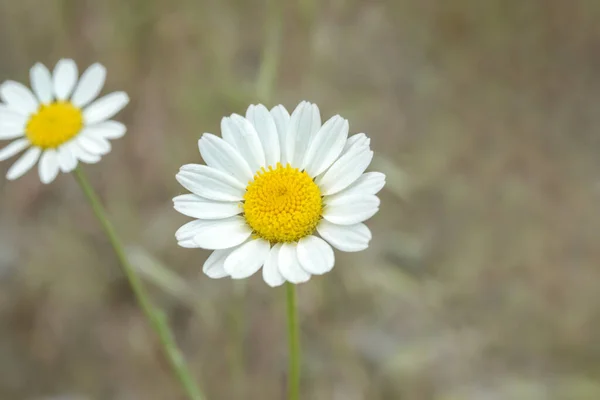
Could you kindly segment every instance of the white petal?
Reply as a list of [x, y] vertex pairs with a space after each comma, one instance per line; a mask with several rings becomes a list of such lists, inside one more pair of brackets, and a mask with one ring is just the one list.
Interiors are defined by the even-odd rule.
[[[175, 238], [180, 242], [185, 241], [192, 240], [195, 235], [202, 229], [205, 224], [204, 220], [194, 220], [185, 224], [178, 229], [175, 233]], [[200, 247], [196, 245], [192, 247]]]
[[241, 116], [233, 113], [230, 117], [226, 117], [222, 119], [221, 126], [223, 139], [234, 147], [246, 161], [253, 172], [258, 171], [261, 167], [265, 166], [265, 156], [258, 134], [253, 126], [248, 120]]
[[15, 180], [23, 175], [32, 168], [39, 158], [42, 150], [38, 147], [32, 147], [24, 153], [11, 167], [8, 171], [6, 177], [9, 180]]
[[110, 142], [102, 137], [96, 136], [91, 136], [80, 134], [76, 140], [79, 145], [86, 151], [89, 153], [97, 155], [104, 155], [110, 152], [111, 148]]
[[13, 81], [5, 81], [0, 87], [0, 98], [10, 110], [21, 115], [26, 117], [37, 110], [39, 105], [37, 100], [31, 91], [27, 87], [20, 83]]
[[342, 152], [342, 155], [346, 154], [349, 150], [353, 148], [359, 146], [357, 147], [368, 146], [370, 143], [370, 139], [363, 133], [357, 133], [357, 134], [350, 136], [347, 141]]
[[106, 68], [97, 62], [86, 69], [82, 75], [70, 101], [76, 106], [82, 108], [88, 104], [97, 97], [105, 83], [106, 73]]
[[175, 237], [178, 242], [178, 246], [189, 248], [198, 248], [203, 247], [194, 241], [195, 236], [203, 232], [204, 229], [208, 226], [213, 225], [215, 221], [201, 220], [194, 220], [185, 224], [178, 229], [175, 233]]
[[271, 249], [262, 269], [262, 273], [264, 281], [271, 287], [276, 287], [281, 285], [285, 282], [285, 278], [281, 274], [279, 271], [279, 262], [278, 260], [281, 247], [281, 243], [276, 243]]
[[224, 268], [227, 273], [234, 279], [243, 279], [251, 276], [258, 271], [265, 261], [269, 254], [270, 246], [268, 241], [261, 239], [254, 240], [251, 240], [243, 244], [230, 254], [225, 261]]
[[12, 142], [4, 148], [0, 150], [0, 161], [3, 161], [17, 154], [26, 148], [30, 145], [29, 141], [24, 138], [23, 139], [19, 139]]
[[361, 251], [367, 248], [372, 236], [370, 231], [367, 226], [362, 223], [360, 223], [353, 225], [345, 225], [345, 226], [333, 224], [325, 220], [322, 220], [317, 227], [318, 232], [326, 241], [339, 250], [347, 252], [354, 252]]
[[314, 177], [322, 173], [333, 164], [340, 155], [347, 140], [349, 128], [348, 121], [338, 116], [334, 116], [326, 122], [316, 134], [309, 146], [301, 168], [306, 170], [310, 177]]
[[279, 271], [284, 278], [290, 282], [295, 284], [305, 282], [310, 279], [310, 274], [303, 269], [300, 264], [297, 255], [297, 251], [296, 249], [297, 243], [284, 243], [280, 250], [278, 259], [279, 263]]
[[33, 91], [41, 103], [51, 103], [53, 100], [53, 88], [52, 77], [48, 68], [44, 65], [40, 63], [36, 63], [30, 70], [30, 79]]
[[0, 128], [3, 129], [13, 128], [17, 130], [24, 131], [28, 118], [27, 116], [18, 113], [8, 108], [0, 108]]
[[116, 139], [120, 138], [124, 136], [126, 132], [126, 126], [119, 122], [110, 120], [89, 126], [86, 126], [81, 133], [90, 136], [96, 136], [101, 137], [105, 139]]
[[21, 114], [15, 112], [9, 109], [2, 107], [0, 110], [0, 140], [5, 140], [17, 138], [23, 136], [26, 126], [27, 121], [27, 117]]
[[231, 254], [231, 252], [239, 247], [233, 247], [233, 248], [221, 250], [216, 250], [212, 252], [205, 262], [203, 266], [203, 272], [209, 277], [213, 279], [217, 279], [222, 278], [228, 276], [228, 274], [224, 268], [225, 259]]
[[224, 140], [212, 134], [205, 133], [198, 142], [199, 150], [202, 157], [208, 166], [233, 176], [242, 184], [245, 185], [253, 179], [253, 172], [246, 161], [235, 148]]
[[228, 248], [239, 245], [247, 240], [251, 236], [252, 231], [246, 223], [244, 218], [239, 216], [230, 217], [230, 218], [215, 220], [199, 220], [203, 223], [201, 228], [198, 233], [194, 236], [193, 240], [202, 248], [211, 250]]
[[329, 272], [333, 268], [335, 259], [333, 250], [330, 245], [320, 238], [310, 235], [299, 240], [297, 250], [298, 259], [303, 269], [312, 274], [323, 274]]
[[48, 149], [43, 152], [38, 165], [38, 170], [41, 182], [45, 184], [51, 183], [56, 177], [58, 173], [59, 169], [57, 154], [54, 149]]
[[280, 148], [277, 127], [271, 114], [263, 104], [249, 106], [246, 113], [246, 118], [252, 123], [256, 130], [260, 139], [264, 151], [266, 166], [271, 166], [275, 167], [278, 162], [280, 162]]
[[24, 132], [23, 131], [11, 130], [3, 130], [1, 131], [0, 132], [0, 140], [9, 140], [23, 137], [24, 136]]
[[181, 247], [186, 248], [196, 248], [200, 247], [192, 240], [194, 239], [185, 239], [187, 240], [178, 241], [178, 245]]
[[81, 147], [77, 139], [66, 144], [69, 148], [76, 159], [88, 164], [92, 164], [97, 163], [101, 159], [101, 155], [90, 153]]
[[58, 162], [60, 169], [62, 172], [66, 173], [70, 172], [76, 168], [77, 164], [77, 159], [74, 154], [72, 150], [73, 143], [66, 143], [57, 149]]
[[366, 220], [372, 217], [378, 211], [380, 202], [379, 198], [374, 195], [354, 195], [352, 196], [345, 196], [329, 203], [324, 209], [323, 214], [323, 218], [330, 222], [340, 225], [352, 225]]
[[237, 202], [221, 202], [208, 200], [193, 194], [186, 194], [178, 196], [173, 199], [175, 209], [182, 214], [195, 218], [206, 219], [218, 219], [227, 218], [241, 213], [243, 210], [241, 203]]
[[320, 188], [323, 196], [332, 195], [346, 188], [360, 177], [372, 160], [373, 152], [366, 146], [352, 149], [337, 160], [326, 173], [315, 181]]
[[129, 96], [124, 92], [120, 91], [111, 93], [95, 101], [90, 105], [84, 109], [83, 114], [86, 125], [90, 125], [110, 119], [112, 117], [124, 108], [129, 103]]
[[373, 195], [378, 193], [382, 189], [385, 184], [385, 174], [378, 172], [369, 172], [363, 174], [353, 183], [345, 189], [331, 196], [324, 196], [324, 203], [327, 204], [330, 202], [335, 201], [341, 197], [357, 195]]
[[189, 164], [181, 167], [179, 172], [176, 177], [180, 184], [193, 193], [210, 200], [223, 201], [241, 201], [243, 198], [245, 187], [239, 183], [236, 179], [225, 173], [205, 165]]
[[283, 151], [288, 162], [295, 167], [301, 167], [306, 152], [312, 139], [321, 127], [321, 122], [319, 110], [317, 106], [303, 100], [292, 113], [288, 128], [285, 146]]
[[70, 59], [60, 59], [56, 65], [53, 72], [53, 80], [54, 92], [58, 100], [64, 100], [69, 98], [77, 82], [78, 74], [78, 70], [74, 61]]
[[284, 158], [286, 138], [290, 119], [289, 113], [283, 105], [278, 105], [271, 109], [270, 113], [272, 116], [276, 126], [279, 140], [280, 152], [280, 162], [285, 166], [288, 161]]

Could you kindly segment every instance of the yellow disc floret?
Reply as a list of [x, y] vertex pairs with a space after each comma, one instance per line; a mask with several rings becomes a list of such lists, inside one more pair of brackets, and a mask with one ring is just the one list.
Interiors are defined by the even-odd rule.
[[245, 219], [256, 235], [271, 242], [292, 242], [313, 233], [321, 217], [323, 207], [320, 189], [305, 171], [301, 172], [296, 168], [292, 168], [289, 164], [284, 168], [279, 162], [276, 167], [263, 168], [254, 176], [254, 180], [248, 184], [243, 207]]
[[32, 115], [27, 123], [25, 131], [27, 137], [32, 145], [45, 149], [55, 148], [68, 141], [79, 133], [83, 126], [83, 116], [81, 110], [67, 101], [58, 101], [53, 103], [40, 105], [39, 109]]

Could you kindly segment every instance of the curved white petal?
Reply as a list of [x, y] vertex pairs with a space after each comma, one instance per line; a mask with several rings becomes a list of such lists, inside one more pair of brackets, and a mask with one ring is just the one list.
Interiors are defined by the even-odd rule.
[[71, 101], [76, 106], [82, 108], [88, 104], [97, 97], [104, 85], [106, 77], [106, 68], [102, 65], [98, 63], [94, 63], [84, 71], [74, 92]]
[[33, 94], [27, 87], [20, 83], [13, 81], [5, 81], [0, 87], [0, 99], [5, 103], [9, 110], [26, 117], [35, 112], [39, 108], [39, 103]]
[[194, 239], [185, 239], [187, 240], [178, 241], [178, 246], [185, 248], [199, 248], [199, 246], [192, 240]]
[[72, 149], [73, 144], [69, 142], [59, 147], [57, 150], [58, 163], [61, 171], [65, 173], [70, 172], [76, 168], [78, 161]]
[[246, 241], [251, 236], [252, 231], [246, 223], [244, 218], [239, 216], [230, 217], [230, 218], [215, 220], [199, 220], [203, 224], [193, 239], [201, 248], [213, 250], [229, 248], [240, 244]]
[[120, 91], [111, 93], [95, 101], [90, 105], [84, 109], [83, 114], [86, 125], [91, 125], [108, 120], [124, 108], [129, 102], [129, 96], [124, 92]]
[[102, 156], [110, 152], [111, 148], [110, 142], [102, 137], [96, 136], [90, 136], [81, 134], [75, 139], [78, 143], [83, 149], [89, 153], [98, 155]]
[[265, 160], [266, 166], [271, 166], [275, 167], [278, 162], [280, 162], [280, 150], [279, 139], [276, 125], [272, 115], [263, 104], [249, 106], [246, 113], [246, 119], [250, 121], [257, 131], [265, 156]]
[[368, 172], [363, 174], [353, 183], [343, 190], [331, 196], [325, 196], [323, 200], [325, 204], [336, 201], [341, 198], [348, 196], [361, 195], [373, 195], [378, 193], [382, 189], [385, 184], [385, 174], [378, 172]]
[[204, 219], [218, 219], [227, 218], [241, 213], [243, 210], [241, 203], [237, 202], [221, 202], [208, 200], [194, 194], [185, 194], [175, 197], [173, 200], [175, 209], [182, 214], [190, 217]]
[[261, 167], [265, 166], [265, 155], [257, 132], [252, 124], [245, 118], [237, 114], [233, 114], [229, 117], [223, 118], [221, 122], [222, 135], [223, 139], [234, 147], [246, 161], [253, 172], [259, 171]]
[[297, 107], [292, 114], [289, 123], [284, 151], [286, 160], [294, 167], [301, 167], [306, 152], [312, 139], [321, 127], [321, 121], [319, 109], [315, 104], [303, 101]]
[[297, 247], [297, 253], [300, 264], [304, 270], [312, 274], [323, 274], [329, 272], [333, 268], [335, 259], [333, 250], [330, 245], [320, 238], [310, 235], [299, 240]]
[[360, 177], [372, 160], [373, 152], [366, 146], [353, 148], [341, 157], [321, 176], [315, 181], [320, 188], [323, 196], [332, 195], [346, 188]]
[[38, 170], [41, 182], [44, 184], [48, 184], [52, 182], [56, 177], [59, 170], [59, 166], [57, 154], [54, 149], [46, 149], [40, 157], [40, 161], [38, 165]]
[[342, 155], [346, 154], [349, 151], [354, 148], [358, 147], [369, 146], [370, 144], [370, 139], [363, 133], [358, 133], [349, 137], [346, 143], [342, 152]]
[[362, 223], [342, 226], [331, 223], [322, 219], [316, 229], [323, 239], [339, 250], [347, 252], [355, 252], [365, 250], [368, 246], [372, 236], [370, 231], [366, 225]]
[[23, 136], [25, 131], [28, 118], [23, 115], [6, 108], [0, 108], [0, 140], [7, 140], [17, 138]]
[[38, 147], [32, 147], [24, 153], [10, 168], [7, 173], [6, 178], [9, 180], [14, 180], [22, 176], [32, 168], [38, 160], [42, 150]]
[[101, 137], [105, 139], [116, 139], [120, 138], [124, 136], [126, 132], [126, 127], [123, 123], [115, 121], [110, 120], [106, 121], [85, 127], [80, 133], [90, 136], [96, 136]]
[[[193, 220], [181, 226], [175, 233], [175, 237], [178, 242], [185, 242], [193, 240], [193, 238], [203, 227], [206, 221], [200, 220]], [[189, 247], [198, 247], [200, 246], [194, 243], [194, 246]]]
[[53, 72], [53, 82], [54, 92], [58, 100], [65, 100], [69, 98], [77, 82], [78, 74], [78, 70], [75, 62], [71, 59], [60, 59], [56, 65]]
[[36, 63], [30, 70], [30, 79], [33, 91], [41, 103], [49, 103], [53, 101], [53, 86], [52, 77], [50, 72], [46, 66], [41, 63]]
[[101, 155], [90, 153], [86, 150], [77, 142], [80, 142], [76, 139], [66, 144], [69, 148], [76, 159], [88, 164], [92, 164], [96, 163], [101, 160]]
[[243, 279], [251, 276], [258, 271], [265, 262], [269, 254], [270, 246], [269, 242], [263, 239], [256, 239], [248, 241], [240, 246], [235, 250], [226, 258], [224, 266], [225, 271], [234, 279]]
[[276, 287], [281, 285], [285, 282], [285, 278], [283, 277], [279, 271], [279, 263], [278, 259], [280, 250], [282, 245], [281, 243], [276, 243], [271, 249], [262, 269], [263, 280], [271, 287]]
[[222, 278], [228, 276], [228, 274], [224, 268], [224, 264], [226, 259], [237, 247], [232, 247], [234, 248], [213, 251], [209, 257], [208, 257], [203, 266], [203, 273], [209, 277], [213, 279], [217, 279]]
[[279, 271], [284, 278], [290, 282], [296, 284], [308, 281], [310, 278], [310, 274], [302, 268], [299, 262], [296, 249], [297, 243], [283, 243], [278, 255], [279, 267]]
[[253, 172], [246, 161], [235, 148], [224, 140], [210, 133], [205, 133], [198, 142], [199, 150], [202, 157], [207, 165], [235, 177], [241, 184], [245, 185], [253, 179]]
[[342, 118], [338, 115], [331, 118], [321, 127], [308, 147], [301, 169], [305, 169], [310, 176], [314, 177], [322, 173], [333, 164], [340, 155], [347, 140], [349, 128], [348, 121]]
[[181, 167], [179, 172], [176, 177], [180, 184], [193, 193], [210, 200], [223, 201], [241, 201], [243, 198], [245, 187], [238, 182], [238, 180], [228, 174], [204, 165], [188, 164]]
[[279, 141], [280, 153], [280, 161], [284, 166], [289, 162], [284, 156], [286, 145], [286, 139], [290, 118], [290, 114], [282, 104], [277, 106], [273, 107], [270, 111], [276, 126]]
[[8, 145], [0, 150], [0, 161], [3, 161], [17, 154], [22, 151], [30, 145], [30, 143], [27, 139], [23, 138], [24, 139], [19, 139], [12, 142]]
[[330, 202], [325, 207], [323, 213], [323, 218], [330, 222], [340, 225], [352, 225], [366, 220], [372, 217], [378, 211], [380, 202], [379, 198], [374, 195], [354, 195], [340, 198]]

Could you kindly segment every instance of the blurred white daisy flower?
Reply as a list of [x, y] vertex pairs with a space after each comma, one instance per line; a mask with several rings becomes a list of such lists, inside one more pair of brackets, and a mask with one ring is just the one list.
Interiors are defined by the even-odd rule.
[[181, 213], [197, 219], [182, 226], [175, 234], [180, 247], [213, 249], [202, 270], [211, 278], [229, 277], [236, 279], [248, 278], [262, 268], [263, 279], [269, 286], [277, 286], [286, 282], [299, 283], [308, 281], [313, 274], [324, 274], [334, 267], [334, 247], [341, 251], [354, 252], [367, 249], [372, 234], [363, 222], [378, 212], [380, 201], [376, 195], [386, 183], [384, 174], [377, 172], [364, 173], [373, 158], [369, 139], [363, 132], [349, 137], [349, 122], [336, 114], [322, 125], [318, 106], [302, 101], [291, 115], [281, 104], [270, 111], [262, 105], [250, 105], [245, 118], [236, 114], [223, 118], [221, 125], [222, 138], [206, 132], [199, 141], [199, 149], [206, 165], [189, 164], [181, 167], [176, 179], [192, 193], [174, 197], [174, 208]]
[[86, 163], [95, 163], [111, 150], [109, 139], [121, 138], [127, 130], [122, 123], [109, 120], [129, 102], [128, 94], [121, 92], [114, 92], [92, 102], [98, 96], [105, 82], [106, 68], [97, 63], [92, 65], [78, 78], [78, 69], [74, 61], [69, 59], [62, 59], [56, 65], [52, 73], [42, 64], [38, 63], [30, 69], [30, 79], [33, 92], [23, 84], [13, 81], [6, 81], [0, 85], [0, 140], [17, 139], [0, 150], [0, 161], [5, 160], [26, 149], [25, 153], [14, 163], [7, 173], [7, 179], [12, 180], [19, 178], [33, 167], [39, 159], [39, 175], [42, 182], [47, 184], [54, 180], [59, 171], [70, 172], [76, 167], [79, 161]]

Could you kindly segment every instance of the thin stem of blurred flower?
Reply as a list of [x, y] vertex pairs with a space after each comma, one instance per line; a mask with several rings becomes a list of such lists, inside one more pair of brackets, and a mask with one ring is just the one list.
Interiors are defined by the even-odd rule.
[[125, 274], [141, 308], [153, 329], [158, 336], [164, 352], [169, 361], [174, 373], [179, 380], [190, 400], [202, 400], [203, 397], [190, 372], [186, 365], [185, 360], [175, 341], [167, 322], [167, 318], [163, 312], [154, 307], [141, 281], [127, 257], [123, 246], [118, 237], [112, 224], [108, 219], [105, 211], [97, 195], [90, 184], [81, 168], [77, 167], [74, 171], [75, 177], [82, 189], [113, 248]]
[[280, 58], [281, 45], [280, 40], [282, 33], [283, 16], [282, 15], [282, 5], [285, 3], [278, 0], [268, 0], [267, 9], [267, 19], [265, 25], [265, 42], [257, 82], [257, 96], [263, 102], [267, 103], [270, 101], [277, 77]]
[[295, 285], [286, 281], [287, 324], [289, 353], [288, 356], [289, 363], [288, 372], [288, 400], [299, 400], [300, 384], [300, 366], [301, 362], [300, 357], [300, 348], [299, 327], [296, 302]]

